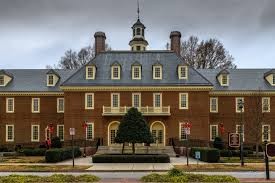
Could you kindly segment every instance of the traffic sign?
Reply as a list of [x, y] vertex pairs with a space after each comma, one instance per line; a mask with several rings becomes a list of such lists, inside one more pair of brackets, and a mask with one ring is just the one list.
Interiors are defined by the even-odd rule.
[[70, 135], [73, 136], [75, 135], [75, 128], [70, 128], [69, 132], [70, 130]]
[[184, 128], [184, 130], [185, 134], [190, 135], [190, 128]]
[[236, 133], [229, 133], [228, 141], [229, 145], [229, 147], [240, 147], [240, 134]]
[[274, 158], [275, 156], [275, 143], [273, 142], [269, 143], [266, 145], [266, 153], [269, 158]]
[[201, 156], [200, 151], [195, 151], [195, 159], [199, 160], [200, 158], [200, 154]]

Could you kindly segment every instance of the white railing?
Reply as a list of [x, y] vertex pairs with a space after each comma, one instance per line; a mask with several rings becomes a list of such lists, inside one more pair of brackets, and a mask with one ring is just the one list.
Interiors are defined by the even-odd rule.
[[[165, 116], [169, 116], [170, 114], [170, 106], [157, 107], [153, 107], [147, 106], [146, 107], [142, 107], [136, 108], [145, 116], [160, 116], [158, 115]], [[105, 116], [117, 116], [124, 115], [131, 107], [127, 106], [121, 107], [109, 107], [103, 106], [103, 111], [102, 115]]]

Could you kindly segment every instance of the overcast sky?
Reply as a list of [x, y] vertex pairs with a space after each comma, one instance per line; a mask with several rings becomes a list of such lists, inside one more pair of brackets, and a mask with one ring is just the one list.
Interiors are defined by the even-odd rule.
[[[110, 44], [113, 50], [129, 50], [128, 44], [131, 37], [131, 26], [136, 20], [137, 15], [136, 10], [136, 0], [0, 0], [0, 69], [17, 68], [45, 68], [46, 65], [52, 65], [57, 63], [66, 50], [70, 49], [77, 50], [94, 42], [93, 35], [95, 31], [105, 31], [107, 38], [107, 43]], [[275, 0], [140, 0], [141, 20], [146, 25], [146, 38], [149, 43], [149, 49], [165, 49], [165, 45], [169, 40], [170, 31], [177, 30], [182, 32], [182, 39], [186, 39], [191, 35], [195, 35], [202, 39], [212, 38], [213, 37], [219, 39], [234, 58], [238, 68], [275, 68]]]

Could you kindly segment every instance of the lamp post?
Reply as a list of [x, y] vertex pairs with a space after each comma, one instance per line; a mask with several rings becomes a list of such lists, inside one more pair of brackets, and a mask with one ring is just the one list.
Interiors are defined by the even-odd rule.
[[244, 162], [243, 149], [243, 137], [244, 131], [243, 127], [244, 119], [244, 101], [242, 100], [238, 102], [238, 107], [241, 113], [241, 117], [240, 126], [241, 129], [240, 134], [240, 150], [241, 162], [241, 166], [244, 166]]
[[84, 150], [83, 157], [86, 157], [86, 140], [87, 136], [86, 138], [87, 128], [88, 126], [86, 121], [84, 121], [84, 124], [83, 122], [82, 126], [84, 130], [85, 135], [84, 138]]

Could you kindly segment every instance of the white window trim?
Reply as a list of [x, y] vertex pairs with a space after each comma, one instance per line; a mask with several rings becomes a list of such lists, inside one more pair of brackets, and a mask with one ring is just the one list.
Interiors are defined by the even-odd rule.
[[[86, 66], [86, 79], [90, 79], [94, 80], [95, 78], [95, 73], [96, 71], [95, 66]], [[88, 72], [89, 69], [92, 69], [93, 71], [93, 75], [89, 77]]]
[[187, 138], [183, 139], [181, 139], [181, 131], [182, 133], [181, 129], [183, 124], [187, 124], [184, 122], [180, 122], [179, 125], [179, 140], [182, 141], [187, 140]]
[[[141, 80], [141, 66], [132, 66], [132, 79], [135, 80]], [[134, 71], [136, 67], [137, 69], [138, 67], [139, 73], [139, 77], [135, 77]]]
[[[263, 97], [262, 100], [262, 112], [265, 113], [270, 112], [270, 97]], [[264, 109], [264, 100], [267, 99], [268, 101], [268, 109], [266, 112]]]
[[[221, 86], [229, 86], [229, 75], [227, 74], [221, 74], [221, 81], [220, 79], [221, 83], [220, 82]], [[223, 83], [223, 76], [226, 76], [227, 80], [227, 83]]]
[[0, 75], [0, 77], [3, 77], [3, 84], [0, 83], [0, 86], [5, 86], [5, 76], [4, 75]]
[[141, 106], [141, 93], [132, 93], [132, 107], [134, 107], [134, 97], [135, 95], [139, 95], [139, 109]]
[[[14, 125], [12, 124], [7, 124], [6, 127], [6, 142], [14, 142]], [[11, 126], [13, 130], [12, 132], [12, 136], [13, 138], [12, 139], [8, 139], [8, 127], [10, 127]]]
[[[94, 93], [85, 93], [85, 109], [94, 109]], [[88, 106], [88, 100], [87, 102], [88, 96], [89, 95], [93, 96], [92, 97], [92, 107], [88, 107], [87, 104]]]
[[[189, 107], [189, 98], [188, 100], [189, 96], [188, 93], [179, 93], [179, 109], [188, 109]], [[181, 103], [182, 99], [181, 101], [182, 98], [182, 95], [185, 95], [186, 97], [186, 107], [182, 107]]]
[[[121, 69], [120, 66], [112, 66], [111, 69], [111, 79], [114, 80], [120, 80]], [[118, 68], [118, 77], [114, 77], [114, 68]]]
[[[40, 140], [40, 125], [31, 125], [31, 142], [39, 142]], [[37, 126], [38, 128], [38, 139], [34, 139], [34, 135], [33, 132], [34, 134], [33, 127], [34, 127]]]
[[265, 124], [263, 125], [262, 126], [262, 142], [266, 141], [265, 140], [264, 137], [264, 127], [267, 126], [268, 126], [268, 130], [269, 130], [268, 134], [268, 138], [267, 141], [270, 142], [271, 138], [271, 129], [270, 125]]
[[92, 125], [92, 139], [88, 139], [87, 136], [88, 138], [88, 128], [86, 128], [86, 140], [90, 140], [94, 139], [94, 123], [93, 122], [89, 122], [85, 124], [90, 125]]
[[[47, 86], [55, 86], [55, 75], [53, 74], [47, 74]], [[53, 78], [53, 83], [51, 85], [49, 82], [49, 77], [52, 76]]]
[[[186, 66], [178, 66], [178, 75], [179, 79], [188, 79], [188, 67]], [[183, 75], [181, 73], [181, 69], [184, 68], [185, 70], [185, 77], [180, 76]]]
[[61, 138], [59, 136], [59, 130], [60, 126], [64, 127], [63, 128], [63, 139], [60, 139], [60, 141], [64, 141], [65, 133], [64, 125], [62, 123], [62, 125], [57, 125], [57, 132], [56, 130], [57, 135], [56, 133], [57, 137]]
[[217, 138], [219, 134], [219, 130], [218, 125], [210, 125], [210, 141], [214, 141], [216, 139], [212, 137], [212, 128], [215, 127], [216, 129], [216, 134], [217, 132], [216, 136]]
[[[213, 113], [218, 113], [218, 97], [210, 97], [210, 112]], [[216, 110], [213, 110], [212, 107], [212, 99], [216, 99]]]
[[[32, 113], [40, 113], [40, 98], [32, 98], [32, 102], [31, 109]], [[36, 111], [34, 111], [34, 100], [37, 99], [38, 99], [38, 110]]]
[[[159, 66], [153, 66], [153, 79], [156, 80], [162, 80], [162, 66], [158, 65]], [[160, 77], [155, 77], [155, 72], [156, 68], [160, 68]]]
[[[120, 93], [111, 93], [111, 108], [119, 108], [120, 106]], [[118, 95], [118, 107], [114, 107], [113, 104], [113, 97], [114, 95]]]
[[[65, 107], [65, 99], [63, 98], [57, 98], [57, 113], [64, 113]], [[58, 101], [63, 100], [63, 110], [61, 110], [63, 111], [59, 110], [60, 102]]]
[[[14, 107], [15, 109], [14, 103], [15, 105], [14, 98], [6, 98], [6, 113], [14, 113]], [[13, 105], [12, 111], [7, 110], [9, 109], [8, 106], [8, 101], [11, 100], [12, 100], [12, 107]]]
[[[161, 108], [162, 106], [162, 93], [153, 93], [153, 107], [156, 108]], [[156, 95], [160, 95], [160, 107], [156, 107], [155, 105], [155, 101]]]
[[235, 100], [235, 112], [238, 113], [245, 112], [245, 105], [244, 103], [242, 111], [239, 111], [238, 106], [238, 99], [242, 99], [243, 102], [245, 102], [244, 99], [244, 97], [236, 97]]
[[[244, 139], [245, 135], [245, 132], [244, 125], [241, 126], [243, 126], [243, 142], [245, 141], [245, 137]], [[238, 127], [242, 125], [237, 125], [236, 126], [236, 133], [240, 134], [242, 133], [238, 133]]]

